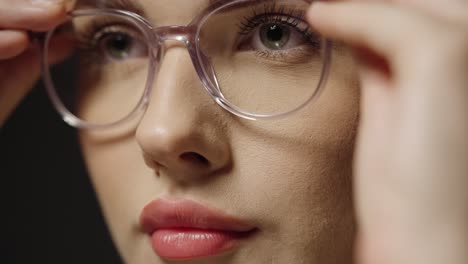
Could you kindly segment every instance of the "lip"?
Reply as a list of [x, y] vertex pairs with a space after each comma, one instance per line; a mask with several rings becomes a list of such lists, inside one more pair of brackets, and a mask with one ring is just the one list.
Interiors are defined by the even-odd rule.
[[239, 246], [241, 241], [248, 238], [251, 234], [255, 232], [256, 228], [242, 220], [229, 215], [217, 209], [208, 207], [188, 199], [174, 200], [160, 198], [151, 202], [143, 208], [140, 218], [140, 224], [143, 229], [151, 238], [152, 247], [156, 254], [165, 259], [172, 260], [185, 260], [194, 259], [218, 255]]

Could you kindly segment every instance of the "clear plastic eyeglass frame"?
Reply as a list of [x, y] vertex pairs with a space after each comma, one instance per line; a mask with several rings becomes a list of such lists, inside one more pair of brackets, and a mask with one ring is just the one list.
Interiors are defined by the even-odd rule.
[[253, 0], [240, 0], [234, 1], [224, 0], [206, 9], [186, 26], [171, 26], [155, 27], [143, 17], [135, 13], [123, 10], [111, 9], [94, 9], [76, 10], [69, 13], [69, 19], [83, 16], [102, 15], [110, 15], [123, 18], [132, 21], [141, 31], [148, 42], [149, 54], [149, 64], [147, 78], [143, 95], [134, 109], [125, 118], [109, 124], [95, 124], [84, 121], [78, 118], [67, 109], [60, 99], [55, 88], [52, 80], [48, 58], [49, 54], [48, 48], [52, 37], [57, 28], [46, 33], [42, 47], [42, 68], [43, 80], [49, 96], [54, 106], [66, 123], [73, 127], [81, 129], [98, 129], [114, 127], [135, 117], [147, 108], [154, 79], [158, 69], [159, 62], [164, 56], [164, 41], [175, 41], [183, 43], [187, 48], [195, 69], [205, 89], [218, 105], [236, 116], [250, 120], [271, 119], [282, 118], [300, 110], [317, 98], [323, 89], [329, 74], [331, 59], [331, 41], [323, 39], [323, 63], [318, 85], [313, 95], [304, 103], [285, 113], [269, 115], [248, 113], [227, 101], [219, 88], [216, 75], [208, 59], [201, 50], [199, 40], [200, 31], [204, 24], [213, 14], [232, 5], [247, 4]]

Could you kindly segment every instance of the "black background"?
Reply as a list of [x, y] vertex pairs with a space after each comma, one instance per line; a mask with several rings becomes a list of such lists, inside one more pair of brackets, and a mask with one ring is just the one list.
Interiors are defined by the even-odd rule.
[[43, 87], [40, 83], [25, 99], [0, 132], [0, 189], [2, 205], [0, 209], [1, 220], [0, 233], [0, 264], [18, 263], [121, 263], [105, 225], [83, 162], [77, 141], [76, 130], [66, 125], [52, 107]]

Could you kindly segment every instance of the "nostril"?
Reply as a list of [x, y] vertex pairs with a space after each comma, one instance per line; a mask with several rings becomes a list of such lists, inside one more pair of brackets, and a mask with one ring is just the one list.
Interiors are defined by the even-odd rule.
[[209, 166], [209, 164], [210, 162], [203, 156], [197, 153], [193, 152], [186, 152], [180, 155], [180, 159], [184, 161], [189, 162], [195, 165]]

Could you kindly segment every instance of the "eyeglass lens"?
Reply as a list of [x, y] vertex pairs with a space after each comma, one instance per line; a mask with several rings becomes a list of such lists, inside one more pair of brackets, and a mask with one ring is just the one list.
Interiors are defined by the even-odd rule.
[[[237, 108], [248, 113], [266, 115], [275, 115], [294, 110], [308, 101], [316, 94], [323, 71], [324, 61], [324, 39], [311, 29], [305, 19], [305, 14], [309, 6], [309, 2], [302, 0], [279, 0], [275, 1], [258, 1], [235, 3], [221, 7], [204, 19], [199, 28], [198, 43], [199, 52], [207, 58], [204, 71], [209, 76], [205, 76], [218, 92], [220, 96]], [[151, 67], [151, 50], [148, 29], [132, 17], [107, 13], [101, 14], [96, 13], [74, 17], [53, 32], [51, 39], [66, 36], [73, 39], [74, 51], [72, 56], [57, 65], [50, 65], [50, 76], [55, 93], [68, 112], [84, 122], [100, 125], [115, 123], [129, 116], [139, 105], [144, 95], [147, 81], [151, 74], [157, 74]], [[60, 71], [63, 65], [74, 70]], [[161, 21], [150, 21], [155, 25], [161, 25]]]

